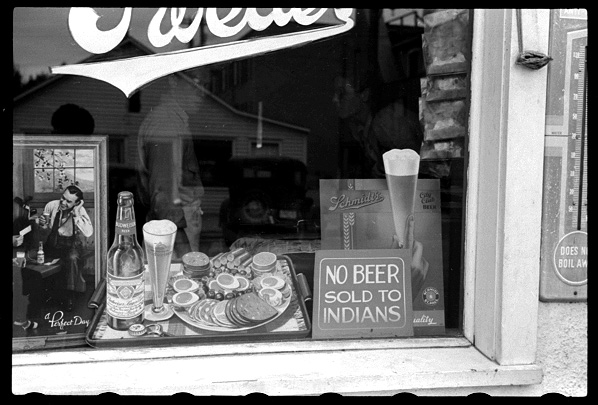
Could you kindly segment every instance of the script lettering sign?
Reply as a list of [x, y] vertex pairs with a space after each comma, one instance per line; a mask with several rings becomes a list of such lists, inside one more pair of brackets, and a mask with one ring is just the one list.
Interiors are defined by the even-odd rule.
[[[340, 24], [300, 32], [246, 40], [235, 41], [227, 43], [124, 59], [92, 63], [57, 66], [50, 68], [52, 74], [80, 75], [104, 81], [118, 88], [128, 97], [136, 90], [150, 82], [173, 73], [206, 65], [259, 55], [291, 47], [299, 46], [346, 32], [354, 26], [353, 9], [347, 8], [332, 9]], [[287, 9], [273, 8], [268, 15], [260, 15], [255, 8], [231, 8], [226, 15], [219, 15], [217, 8], [199, 8], [190, 26], [182, 27], [186, 8], [171, 8], [170, 17], [171, 29], [164, 33], [160, 29], [162, 21], [167, 13], [167, 8], [160, 8], [149, 23], [147, 33], [148, 39], [152, 45], [159, 48], [168, 44], [175, 38], [182, 43], [188, 43], [196, 34], [204, 14], [207, 28], [216, 36], [226, 38], [236, 35], [247, 26], [256, 31], [263, 31], [273, 23], [279, 26], [284, 26], [292, 19], [304, 26], [313, 25], [328, 9], [300, 8]], [[100, 54], [108, 52], [116, 47], [124, 38], [129, 28], [133, 12], [132, 8], [125, 8], [120, 22], [111, 30], [100, 30], [97, 26], [100, 17], [93, 8], [83, 7], [74, 7], [69, 11], [68, 24], [73, 39], [84, 49], [91, 53]]]
[[320, 250], [315, 253], [314, 284], [314, 297], [312, 333], [313, 338], [352, 338], [413, 336], [413, 320], [410, 271], [411, 258], [408, 249], [380, 249], [378, 250]]

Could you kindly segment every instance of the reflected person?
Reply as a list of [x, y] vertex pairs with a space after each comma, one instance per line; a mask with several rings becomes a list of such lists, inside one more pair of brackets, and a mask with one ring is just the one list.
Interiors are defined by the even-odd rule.
[[359, 144], [364, 154], [366, 164], [368, 171], [365, 175], [373, 178], [385, 178], [382, 154], [392, 149], [411, 149], [420, 154], [421, 147], [424, 137], [423, 130], [419, 122], [418, 112], [413, 111], [406, 106], [406, 93], [405, 84], [396, 82], [381, 85], [372, 80], [367, 81], [361, 88], [355, 88], [348, 79], [339, 76], [335, 78], [333, 102], [343, 126]]
[[162, 96], [158, 105], [150, 110], [140, 126], [138, 139], [139, 163], [138, 171], [140, 178], [141, 203], [150, 208], [146, 221], [152, 220], [167, 219], [175, 223], [178, 227], [173, 258], [181, 258], [187, 251], [200, 251], [200, 235], [202, 227], [202, 214], [201, 205], [204, 189], [200, 176], [199, 163], [196, 155], [189, 125], [189, 114], [198, 108], [200, 96], [194, 88], [178, 83], [176, 76], [169, 76], [168, 81], [168, 89]]

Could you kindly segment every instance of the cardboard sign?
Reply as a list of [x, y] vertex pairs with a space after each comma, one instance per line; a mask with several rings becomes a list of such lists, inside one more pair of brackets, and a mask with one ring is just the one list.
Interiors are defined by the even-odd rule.
[[[392, 245], [392, 237], [395, 232], [386, 179], [320, 179], [320, 199], [322, 234], [322, 249], [389, 249]], [[440, 184], [438, 179], [418, 179], [414, 210], [414, 239], [419, 243], [417, 256], [413, 266], [416, 273], [418, 267], [426, 266], [427, 271], [423, 280], [419, 277], [412, 277], [413, 319], [416, 336], [443, 334], [445, 330], [444, 288]]]
[[406, 249], [386, 249], [384, 250], [320, 250], [315, 253], [314, 282], [314, 296], [312, 338], [345, 338], [413, 336], [413, 321], [410, 272], [411, 254]]

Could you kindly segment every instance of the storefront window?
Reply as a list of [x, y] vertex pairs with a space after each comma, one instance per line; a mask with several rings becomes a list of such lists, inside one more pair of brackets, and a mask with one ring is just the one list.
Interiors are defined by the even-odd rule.
[[[334, 10], [313, 13], [308, 25], [298, 16], [260, 30], [242, 21], [242, 12], [227, 24], [239, 28], [233, 36], [221, 37], [207, 10], [197, 23], [197, 9], [187, 9], [180, 25], [196, 32], [184, 41], [176, 36], [157, 47], [148, 34], [157, 9], [134, 9], [127, 33], [112, 49], [92, 54], [66, 30], [66, 21], [73, 22], [68, 9], [18, 8], [14, 12], [14, 73], [20, 79], [14, 102], [13, 131], [24, 135], [89, 133], [52, 128], [52, 116], [64, 103], [79, 106], [93, 117], [92, 135], [106, 136], [109, 154], [106, 169], [107, 246], [114, 240], [118, 193], [132, 191], [138, 241], [145, 246], [142, 226], [149, 221], [167, 219], [178, 227], [172, 258], [173, 270], [166, 287], [166, 303], [177, 308], [170, 319], [161, 324], [171, 343], [234, 341], [237, 336], [249, 335], [255, 341], [269, 338], [311, 339], [311, 324], [318, 315], [311, 299], [316, 287], [315, 253], [330, 250], [365, 250], [375, 255], [377, 250], [396, 248], [394, 235], [411, 232], [408, 244], [410, 315], [414, 337], [462, 334], [464, 213], [467, 129], [472, 20], [468, 9], [450, 12], [422, 9], [355, 9], [350, 16], [355, 25], [345, 32], [291, 47], [282, 47], [158, 75], [127, 94], [112, 84], [80, 74], [45, 74], [47, 67], [146, 58], [149, 68], [153, 58], [165, 52], [189, 52], [211, 46], [274, 39], [280, 42], [297, 34], [344, 24]], [[85, 188], [92, 178], [94, 163], [88, 168], [83, 150], [36, 150], [34, 201], [42, 213], [42, 193], [57, 191], [66, 180]], [[411, 150], [418, 154], [412, 228], [394, 227], [383, 154], [394, 149]], [[34, 60], [25, 50], [37, 31], [28, 31], [23, 22], [44, 15], [57, 33], [45, 37], [54, 40], [61, 55]], [[270, 316], [259, 311], [262, 322], [251, 322], [217, 302], [238, 301], [251, 290], [270, 303]], [[261, 253], [274, 253], [282, 283], [275, 298], [264, 298], [266, 287], [255, 256]], [[107, 332], [105, 316], [95, 317], [87, 343], [112, 345], [122, 337], [136, 345], [128, 330]], [[372, 203], [339, 212], [330, 208], [331, 199], [343, 194], [354, 201], [369, 193], [382, 193], [386, 199], [381, 209]], [[121, 9], [98, 9], [98, 29], [113, 30], [126, 13]], [[177, 279], [190, 279], [196, 287], [187, 295], [203, 305], [183, 306]], [[188, 257], [209, 258], [210, 270], [194, 269]], [[163, 36], [172, 26], [169, 11], [161, 21]], [[352, 314], [367, 307], [353, 301]], [[221, 9], [216, 14], [223, 20], [229, 9]], [[105, 269], [100, 269], [98, 282], [105, 280]], [[387, 323], [393, 317], [381, 310]], [[207, 301], [219, 309], [208, 311]], [[259, 9], [263, 17], [272, 9]], [[31, 319], [39, 325], [48, 320]]]
[[[158, 394], [184, 392], [202, 395], [358, 393], [394, 393], [425, 389], [470, 389], [509, 386], [512, 392], [543, 380], [543, 366], [537, 363], [538, 303], [544, 128], [547, 70], [532, 71], [516, 64], [519, 41], [515, 9], [384, 9], [376, 10], [238, 9], [203, 9], [202, 19], [193, 16], [200, 10], [117, 9], [17, 8], [13, 11], [14, 77], [13, 126], [13, 392]], [[48, 200], [40, 193], [26, 193], [22, 185], [33, 182], [33, 165], [23, 164], [35, 150], [93, 150], [93, 195], [85, 194], [78, 213], [89, 217], [93, 230], [80, 261], [36, 264], [41, 218]], [[404, 221], [406, 233], [396, 229], [389, 198], [402, 195], [389, 191], [381, 151], [402, 148], [418, 153], [415, 214]], [[137, 290], [138, 280], [105, 286], [108, 248], [115, 238], [133, 230], [145, 251], [144, 288]], [[143, 224], [168, 214], [179, 225], [163, 300], [154, 295], [148, 268], [163, 248], [143, 235]], [[134, 312], [133, 306], [119, 305], [132, 296], [138, 309], [142, 290], [145, 306], [159, 301], [173, 309], [165, 320], [146, 319], [126, 330], [110, 328], [105, 308], [107, 301], [121, 315]], [[521, 10], [526, 46], [547, 53], [550, 10]], [[124, 191], [134, 194], [135, 227], [130, 220], [117, 222], [117, 195]], [[75, 296], [71, 310], [64, 294], [78, 274], [84, 276], [85, 293]], [[80, 118], [57, 122], [52, 118], [64, 104]], [[27, 32], [28, 21], [46, 21], [59, 31], [47, 31], [39, 24]], [[41, 61], [21, 56], [33, 44]], [[403, 233], [414, 249], [396, 249]], [[441, 283], [429, 288], [430, 276], [438, 275]], [[25, 268], [38, 280], [27, 284]], [[378, 326], [395, 323], [390, 334]], [[347, 327], [340, 333], [329, 326]]]

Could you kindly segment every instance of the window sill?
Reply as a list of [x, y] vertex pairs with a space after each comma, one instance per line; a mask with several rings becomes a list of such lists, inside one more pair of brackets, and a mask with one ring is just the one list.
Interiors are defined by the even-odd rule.
[[125, 395], [168, 395], [180, 392], [187, 392], [196, 395], [245, 395], [256, 391], [270, 395], [317, 395], [327, 392], [350, 393], [381, 391], [401, 391], [432, 388], [476, 387], [506, 385], [526, 385], [540, 383], [542, 379], [542, 369], [536, 365], [500, 366], [483, 355], [463, 337], [443, 338], [391, 339], [333, 341], [293, 341], [152, 348], [69, 349], [61, 351], [13, 354], [12, 389], [14, 394], [37, 392], [45, 394], [97, 394], [109, 392]]

